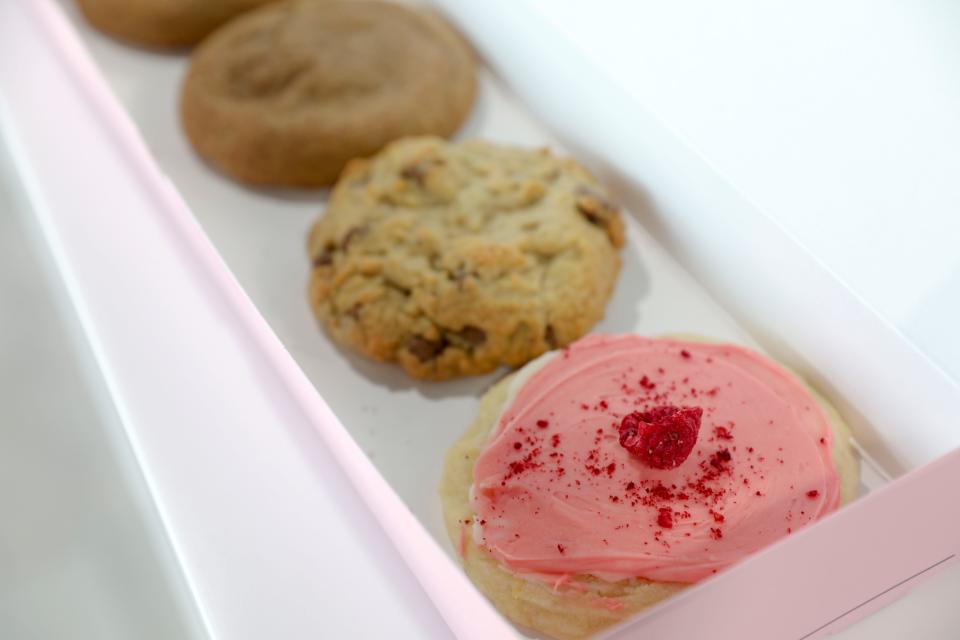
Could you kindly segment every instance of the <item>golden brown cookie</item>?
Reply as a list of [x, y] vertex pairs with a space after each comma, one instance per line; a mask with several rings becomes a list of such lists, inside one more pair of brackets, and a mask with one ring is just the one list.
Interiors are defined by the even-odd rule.
[[385, 144], [404, 135], [451, 135], [468, 115], [475, 93], [475, 72], [472, 51], [449, 26], [432, 14], [377, 1], [286, 0], [243, 15], [215, 32], [195, 51], [182, 93], [181, 107], [184, 129], [198, 154], [233, 178], [253, 184], [289, 186], [320, 186], [332, 184], [349, 159], [375, 154]]
[[[661, 582], [636, 578], [612, 582], [589, 575], [567, 576], [553, 583], [532, 576], [524, 577], [508, 569], [474, 539], [475, 516], [470, 497], [474, 481], [474, 467], [478, 458], [490, 443], [490, 435], [507, 405], [530, 376], [545, 363], [537, 360], [497, 383], [482, 397], [474, 422], [448, 451], [439, 490], [446, 527], [454, 548], [458, 551], [467, 574], [475, 584], [505, 616], [521, 626], [534, 629], [550, 637], [573, 640], [587, 637], [624, 620], [682, 590], [686, 585], [674, 582]], [[855, 498], [859, 479], [859, 468], [852, 448], [849, 428], [827, 400], [807, 386], [807, 390], [823, 410], [833, 434], [832, 454], [840, 482], [840, 500], [844, 505]], [[577, 501], [578, 495], [568, 496], [563, 499]], [[567, 464], [580, 462], [567, 458]]]
[[621, 264], [617, 249], [623, 244], [623, 226], [618, 212], [594, 178], [574, 160], [554, 156], [546, 150], [526, 150], [473, 141], [454, 144], [435, 138], [410, 138], [393, 143], [372, 159], [351, 161], [333, 191], [327, 210], [310, 233], [309, 252], [314, 265], [308, 298], [316, 314], [336, 340], [380, 361], [396, 361], [414, 378], [442, 379], [486, 372], [504, 364], [515, 367], [548, 350], [569, 343], [587, 332], [603, 315]]
[[121, 39], [137, 44], [164, 47], [190, 46], [198, 42], [232, 17], [273, 0], [77, 0], [79, 7], [89, 22], [104, 32]]

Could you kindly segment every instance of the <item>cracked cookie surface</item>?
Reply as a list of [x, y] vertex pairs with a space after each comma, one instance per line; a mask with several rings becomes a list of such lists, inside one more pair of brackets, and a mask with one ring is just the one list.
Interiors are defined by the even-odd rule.
[[374, 158], [351, 160], [333, 191], [326, 211], [310, 232], [309, 251], [313, 266], [308, 297], [316, 315], [335, 339], [381, 361], [396, 361], [415, 378], [442, 379], [487, 372], [502, 365], [518, 366], [546, 351], [567, 344], [584, 335], [602, 316], [622, 263], [617, 250], [624, 243], [621, 216], [596, 180], [574, 160], [554, 156], [547, 151], [511, 148], [475, 141], [453, 144], [428, 136], [395, 141]]
[[475, 72], [472, 51], [450, 27], [430, 13], [377, 1], [286, 0], [243, 15], [216, 31], [195, 51], [181, 96], [181, 114], [185, 132], [199, 155], [231, 177], [247, 183], [284, 186], [323, 186], [333, 183], [348, 159], [372, 155], [388, 142], [406, 135], [450, 135], [462, 124], [472, 104], [475, 90]]

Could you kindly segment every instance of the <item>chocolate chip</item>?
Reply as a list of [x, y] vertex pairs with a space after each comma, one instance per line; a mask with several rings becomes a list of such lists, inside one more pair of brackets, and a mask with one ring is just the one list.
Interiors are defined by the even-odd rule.
[[445, 349], [447, 345], [445, 340], [431, 341], [421, 336], [415, 335], [410, 338], [407, 343], [407, 348], [421, 363], [426, 362], [437, 357]]
[[313, 267], [330, 266], [333, 262], [333, 253], [329, 250], [325, 250], [313, 260]]
[[554, 329], [552, 325], [548, 324], [545, 331], [545, 339], [551, 349], [558, 347]]
[[459, 337], [472, 346], [477, 346], [486, 341], [486, 333], [481, 329], [467, 324], [464, 328], [456, 333]]
[[409, 297], [411, 294], [411, 290], [408, 288], [393, 280], [388, 277], [384, 277], [384, 285], [389, 288], [399, 293], [404, 296]]
[[576, 208], [588, 221], [599, 226], [604, 226], [609, 218], [617, 213], [617, 206], [595, 191], [587, 187], [581, 186], [577, 190]]
[[425, 177], [425, 171], [419, 163], [404, 167], [400, 172], [400, 176], [406, 180], [410, 180], [422, 185]]
[[590, 223], [598, 226], [602, 226], [602, 219], [596, 212], [582, 208], [578, 203], [578, 209]]
[[467, 275], [467, 272], [463, 264], [454, 269], [452, 272], [448, 272], [448, 278], [457, 285], [457, 288], [461, 290], [463, 289], [463, 283]]
[[367, 229], [365, 226], [355, 226], [357, 227], [352, 227], [346, 232], [341, 240], [340, 245], [341, 250], [346, 251], [351, 242], [358, 237], [366, 233]]
[[601, 194], [586, 186], [579, 186], [575, 193], [576, 197], [575, 204], [576, 209], [590, 223], [604, 229], [614, 246], [619, 247], [623, 245], [623, 225], [618, 216], [619, 210], [617, 206], [608, 200]]
[[439, 159], [430, 159], [428, 158], [403, 167], [400, 172], [400, 176], [405, 179], [415, 182], [422, 187], [425, 183], [427, 174], [432, 166], [444, 164], [444, 161]]

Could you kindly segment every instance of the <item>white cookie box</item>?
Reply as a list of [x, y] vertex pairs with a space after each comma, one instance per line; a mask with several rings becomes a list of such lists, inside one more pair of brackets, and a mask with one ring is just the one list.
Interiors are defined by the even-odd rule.
[[[443, 384], [413, 383], [391, 366], [369, 363], [336, 347], [318, 330], [304, 301], [306, 279], [305, 232], [323, 206], [318, 194], [253, 191], [226, 181], [196, 160], [179, 131], [175, 105], [185, 57], [130, 49], [89, 31], [68, 4], [66, 20], [57, 4], [0, 2], [0, 119], [45, 234], [114, 398], [207, 633], [217, 638], [312, 637], [513, 637], [517, 632], [487, 605], [458, 569], [442, 528], [436, 491], [443, 452], [471, 419], [477, 397], [495, 376]], [[951, 563], [960, 548], [960, 513], [944, 488], [960, 486], [960, 389], [770, 219], [622, 88], [593, 68], [546, 26], [532, 43], [523, 40], [535, 4], [441, 2], [506, 81], [611, 186], [632, 213], [624, 272], [600, 330], [652, 333], [692, 331], [753, 344], [801, 371], [839, 405], [871, 462], [863, 464], [865, 498], [669, 601], [610, 635], [626, 638], [814, 638], [838, 629]], [[558, 145], [494, 76], [485, 71], [477, 107], [464, 133], [513, 143]]]

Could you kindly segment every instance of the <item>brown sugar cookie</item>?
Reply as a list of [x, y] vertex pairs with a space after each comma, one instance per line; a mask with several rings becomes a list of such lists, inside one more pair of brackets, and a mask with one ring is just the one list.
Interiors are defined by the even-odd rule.
[[618, 213], [594, 178], [574, 160], [557, 157], [546, 151], [511, 148], [475, 141], [455, 144], [424, 136], [392, 142], [375, 158], [351, 161], [334, 189], [327, 210], [311, 231], [308, 250], [314, 265], [308, 298], [317, 316], [336, 340], [378, 360], [397, 362], [416, 378], [441, 379], [486, 372], [504, 364], [515, 367], [550, 349], [567, 344], [584, 334], [602, 317], [622, 263], [617, 250], [623, 243], [623, 225]]
[[90, 23], [105, 33], [136, 44], [164, 47], [176, 47], [193, 45], [234, 16], [273, 0], [77, 0], [80, 9]]
[[475, 90], [475, 72], [472, 51], [451, 28], [432, 14], [378, 1], [286, 0], [239, 17], [214, 33], [195, 51], [182, 93], [181, 110], [185, 132], [199, 155], [235, 179], [252, 184], [287, 186], [320, 186], [333, 184], [348, 159], [375, 154], [384, 144], [404, 135], [451, 135], [469, 113]]

